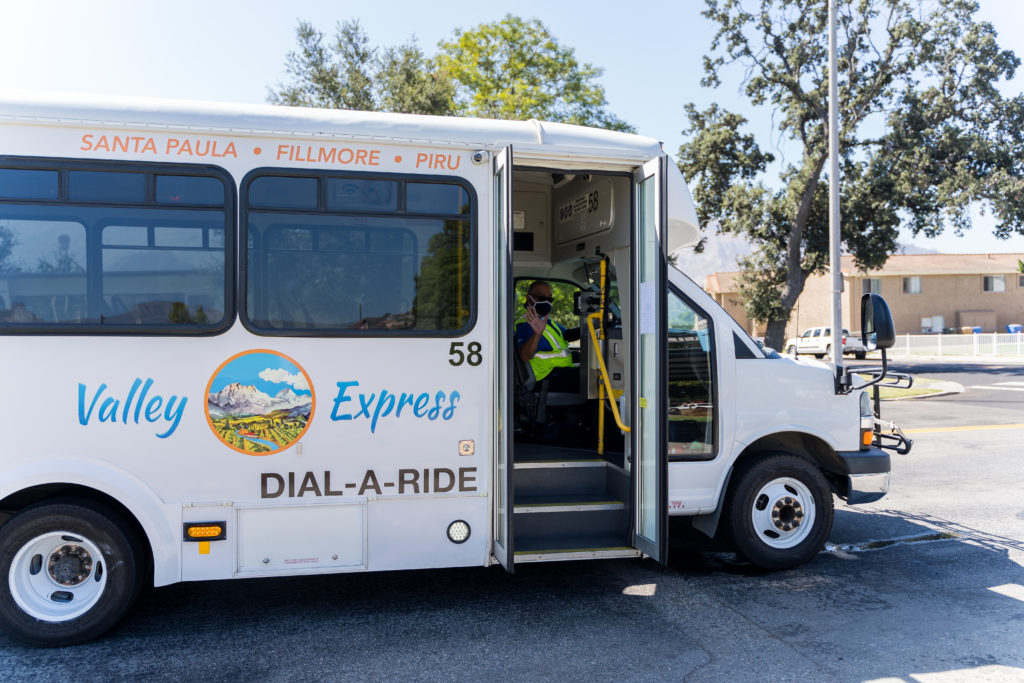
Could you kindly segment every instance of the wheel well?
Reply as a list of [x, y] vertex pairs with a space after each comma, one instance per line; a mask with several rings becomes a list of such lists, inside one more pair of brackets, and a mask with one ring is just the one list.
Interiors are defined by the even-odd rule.
[[100, 491], [85, 486], [63, 483], [52, 483], [28, 488], [9, 495], [0, 501], [0, 526], [12, 516], [28, 506], [53, 498], [78, 498], [102, 504], [118, 514], [129, 524], [136, 537], [142, 542], [146, 565], [145, 574], [151, 581], [153, 574], [153, 552], [147, 535], [135, 515], [126, 507], [116, 499]]
[[847, 480], [842, 474], [842, 461], [834, 450], [823, 440], [810, 434], [799, 432], [782, 432], [762, 437], [745, 448], [734, 464], [734, 469], [761, 454], [768, 452], [786, 452], [806, 459], [821, 469], [835, 492], [840, 495], [846, 495]]

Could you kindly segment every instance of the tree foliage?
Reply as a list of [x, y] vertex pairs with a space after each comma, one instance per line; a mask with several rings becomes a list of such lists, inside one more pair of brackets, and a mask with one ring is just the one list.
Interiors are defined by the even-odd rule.
[[[861, 268], [879, 267], [895, 249], [900, 225], [931, 236], [951, 227], [960, 234], [970, 226], [970, 206], [979, 201], [997, 218], [996, 235], [1024, 232], [1024, 97], [1003, 98], [997, 89], [998, 80], [1012, 77], [1019, 61], [1012, 53], [999, 48], [992, 25], [974, 20], [977, 4], [972, 0], [839, 0], [838, 63], [842, 228], [843, 245]], [[716, 222], [722, 231], [746, 234], [756, 249], [744, 263], [740, 287], [748, 316], [767, 322], [766, 343], [780, 349], [788, 317], [809, 275], [824, 270], [828, 262], [828, 179], [824, 171], [828, 156], [828, 33], [826, 0], [761, 0], [752, 11], [744, 0], [707, 0], [703, 14], [717, 26], [709, 57], [705, 56], [703, 85], [719, 86], [722, 73], [732, 64], [744, 68], [743, 91], [753, 104], [773, 107], [783, 148], [799, 150], [782, 168], [776, 189], [758, 179], [772, 161], [752, 135], [739, 132], [747, 121], [714, 105], [705, 111], [686, 107], [688, 142], [679, 148], [680, 170], [690, 179], [702, 222]]]
[[287, 54], [286, 71], [291, 78], [290, 82], [269, 91], [268, 99], [271, 103], [298, 106], [441, 115], [454, 114], [454, 86], [445, 74], [436, 69], [413, 40], [401, 46], [382, 49], [370, 45], [369, 39], [356, 19], [338, 23], [333, 41], [325, 47], [324, 35], [308, 22], [300, 22], [296, 30], [298, 49]]
[[456, 29], [451, 41], [441, 41], [437, 55], [428, 56], [412, 41], [398, 47], [374, 47], [356, 20], [338, 23], [333, 41], [326, 45], [324, 35], [308, 22], [300, 22], [296, 30], [298, 48], [286, 55], [288, 82], [268, 91], [269, 102], [286, 105], [522, 120], [533, 118], [629, 131], [634, 129], [608, 111], [604, 89], [597, 81], [603, 70], [576, 60], [573, 49], [560, 44], [541, 22], [508, 15], [500, 21], [482, 24], [468, 30]]
[[452, 41], [441, 41], [437, 65], [457, 83], [456, 104], [459, 114], [489, 118], [523, 120], [532, 118], [627, 131], [634, 129], [609, 112], [603, 87], [596, 82], [604, 70], [587, 63], [579, 63], [572, 48], [561, 45], [542, 22], [536, 19], [526, 20], [509, 14], [499, 21], [479, 25], [469, 30], [456, 29]]

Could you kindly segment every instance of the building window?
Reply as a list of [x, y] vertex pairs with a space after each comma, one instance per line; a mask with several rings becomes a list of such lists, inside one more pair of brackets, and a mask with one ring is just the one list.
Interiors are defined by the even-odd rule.
[[880, 278], [876, 277], [862, 279], [863, 294], [881, 294]]
[[1018, 276], [1018, 286], [1022, 288], [1024, 288], [1024, 274]]
[[31, 168], [0, 168], [0, 328], [9, 333], [213, 334], [229, 326], [232, 314], [233, 198], [225, 175], [194, 167], [39, 162]]
[[473, 212], [471, 196], [466, 187], [456, 182], [410, 177], [363, 177], [323, 173], [255, 174], [242, 186], [247, 205], [244, 219], [246, 246], [245, 321], [251, 328], [264, 333], [287, 335], [409, 334], [452, 335], [469, 329], [472, 320]]
[[1005, 275], [985, 275], [983, 278], [983, 292], [1005, 292], [1006, 288]]
[[904, 294], [921, 294], [921, 280], [920, 276], [909, 276], [902, 278], [902, 290]]

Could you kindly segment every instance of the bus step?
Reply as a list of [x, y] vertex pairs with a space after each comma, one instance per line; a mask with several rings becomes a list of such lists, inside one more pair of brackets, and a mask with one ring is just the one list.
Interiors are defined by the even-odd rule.
[[526, 466], [517, 464], [513, 476], [518, 499], [520, 493], [530, 496], [547, 496], [561, 494], [594, 494], [603, 495], [607, 489], [608, 469], [603, 461], [588, 461], [584, 463], [577, 461], [567, 461], [563, 463], [556, 463], [539, 468], [533, 464]]
[[585, 535], [587, 536], [555, 537], [540, 539], [517, 539], [514, 554], [516, 563], [612, 558], [637, 557], [641, 556], [640, 552], [629, 546], [624, 535]]
[[625, 506], [623, 502], [607, 494], [596, 493], [546, 495], [521, 495], [517, 493], [515, 500], [514, 510], [516, 514], [578, 512], [600, 510], [623, 510]]
[[520, 509], [517, 504], [514, 519], [515, 541], [517, 550], [520, 543], [529, 543], [539, 541], [547, 545], [550, 539], [605, 537], [625, 538], [629, 527], [624, 505], [620, 504], [607, 507], [603, 505], [592, 507], [580, 504], [573, 504], [565, 506], [539, 506]]
[[577, 461], [603, 461], [595, 450], [571, 448], [543, 444], [523, 443], [516, 443], [514, 453], [514, 460], [517, 465], [521, 463]]

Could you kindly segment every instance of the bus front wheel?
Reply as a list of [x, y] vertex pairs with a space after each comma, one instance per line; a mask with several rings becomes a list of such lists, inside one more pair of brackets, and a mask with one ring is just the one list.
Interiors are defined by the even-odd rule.
[[735, 474], [726, 505], [728, 527], [734, 550], [743, 558], [760, 567], [771, 570], [789, 569], [806, 563], [824, 547], [833, 524], [833, 498], [828, 482], [816, 466], [801, 457], [784, 453], [774, 453], [760, 456], [740, 466]]
[[14, 516], [0, 528], [0, 627], [14, 638], [34, 645], [61, 646], [85, 642], [105, 633], [127, 612], [140, 588], [143, 562], [138, 543], [126, 522], [106, 507], [84, 500], [61, 500], [33, 505]]

